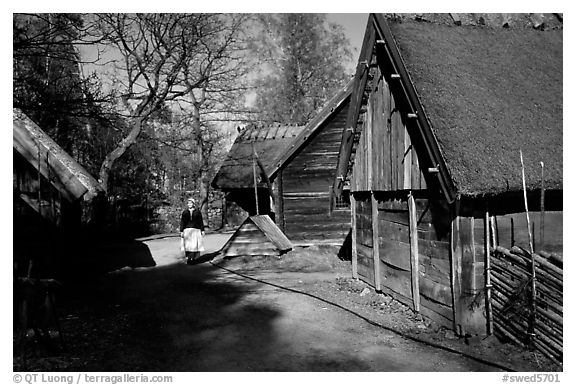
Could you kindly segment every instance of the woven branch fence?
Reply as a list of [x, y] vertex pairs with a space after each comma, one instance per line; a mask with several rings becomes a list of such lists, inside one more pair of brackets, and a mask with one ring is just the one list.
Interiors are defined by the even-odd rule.
[[[509, 250], [498, 245], [491, 253], [491, 266], [490, 275], [492, 283], [491, 303], [493, 311], [494, 334], [510, 339], [517, 343], [531, 346], [557, 363], [562, 363], [563, 351], [563, 262], [560, 256], [543, 252], [533, 254], [519, 247], [513, 247]], [[534, 259], [535, 270], [535, 295], [532, 289], [532, 263]]]

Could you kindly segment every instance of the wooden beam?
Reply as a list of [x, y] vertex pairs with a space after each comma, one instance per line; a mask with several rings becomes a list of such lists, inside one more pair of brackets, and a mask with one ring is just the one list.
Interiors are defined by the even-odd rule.
[[357, 230], [356, 209], [356, 205], [357, 205], [355, 197], [353, 193], [350, 193], [351, 213], [351, 236], [352, 246], [351, 244], [352, 250], [352, 277], [356, 279], [358, 278], [357, 259], [358, 261], [357, 244]]
[[[358, 120], [368, 76], [368, 68], [361, 63], [371, 61], [372, 53], [374, 47], [376, 32], [374, 26], [374, 20], [372, 15], [369, 15], [368, 21], [365, 35], [354, 79], [354, 89], [352, 93], [345, 127], [355, 127]], [[343, 132], [338, 161], [333, 188], [333, 193], [339, 196], [343, 187], [343, 180], [347, 174], [350, 157], [352, 153], [353, 141], [354, 133], [343, 129]], [[342, 176], [342, 179], [337, 178]]]
[[460, 238], [460, 200], [455, 200], [452, 206], [452, 216], [450, 236], [450, 265], [451, 267], [450, 276], [452, 291], [453, 323], [455, 332], [459, 335], [463, 335], [464, 331], [462, 327], [461, 296], [462, 290], [462, 252]]
[[491, 278], [490, 273], [491, 275], [490, 258], [491, 260], [490, 251], [490, 218], [488, 210], [486, 210], [484, 220], [484, 227], [485, 249], [485, 272], [486, 294], [486, 307], [487, 329], [487, 334], [492, 335], [493, 331], [492, 308], [492, 302], [491, 298], [492, 290]]
[[414, 311], [419, 312], [420, 310], [419, 266], [419, 259], [417, 222], [417, 215], [414, 197], [410, 192], [408, 197], [408, 201], [410, 229], [410, 252], [411, 270], [412, 292], [413, 307]]
[[371, 192], [372, 214], [372, 225], [373, 247], [374, 274], [375, 288], [377, 291], [381, 291], [381, 277], [379, 243], [379, 228], [378, 224], [379, 220], [378, 213], [378, 204], [373, 192]]
[[276, 221], [280, 229], [284, 232], [286, 231], [285, 227], [284, 206], [284, 198], [283, 177], [283, 173], [281, 169], [276, 178], [275, 182], [277, 186], [277, 194], [278, 198], [276, 204], [276, 212], [277, 216]]

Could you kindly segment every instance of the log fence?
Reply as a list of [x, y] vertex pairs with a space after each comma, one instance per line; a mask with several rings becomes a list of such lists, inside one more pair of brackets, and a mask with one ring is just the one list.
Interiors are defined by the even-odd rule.
[[[563, 355], [563, 262], [560, 256], [543, 252], [533, 254], [519, 247], [506, 248], [498, 246], [491, 251], [490, 277], [492, 285], [491, 300], [492, 313], [495, 334], [521, 344], [530, 345], [549, 358], [561, 364]], [[531, 276], [534, 269], [535, 279]]]

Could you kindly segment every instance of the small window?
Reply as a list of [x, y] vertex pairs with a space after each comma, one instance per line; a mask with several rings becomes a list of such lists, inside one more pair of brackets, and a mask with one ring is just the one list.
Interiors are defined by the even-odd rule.
[[334, 210], [346, 210], [350, 209], [350, 192], [348, 189], [344, 189], [340, 197], [335, 197], [334, 200]]

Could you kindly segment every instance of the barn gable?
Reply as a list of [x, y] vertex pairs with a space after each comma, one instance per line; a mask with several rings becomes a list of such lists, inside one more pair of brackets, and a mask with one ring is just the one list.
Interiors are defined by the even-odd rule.
[[[387, 19], [384, 15], [371, 15], [355, 80], [354, 103], [347, 125], [354, 128], [362, 117], [360, 111], [366, 103], [375, 60], [389, 69], [382, 75], [390, 87], [397, 89], [396, 95], [403, 100], [404, 111], [399, 111], [409, 131], [413, 131], [412, 140], [420, 140], [422, 144], [419, 152], [424, 172], [432, 170], [448, 200], [452, 201], [458, 196], [480, 196], [522, 190], [518, 172], [519, 150], [523, 150], [527, 165], [527, 183], [529, 191], [540, 187], [540, 160], [546, 164], [545, 183], [549, 189], [562, 189], [562, 29], [544, 31], [527, 28], [493, 28], [486, 26], [457, 26], [453, 24], [419, 21], [419, 17]], [[343, 187], [342, 182], [351, 171], [350, 164], [354, 150], [354, 134], [344, 132], [335, 187], [337, 191]], [[486, 20], [497, 20], [486, 16]]]

